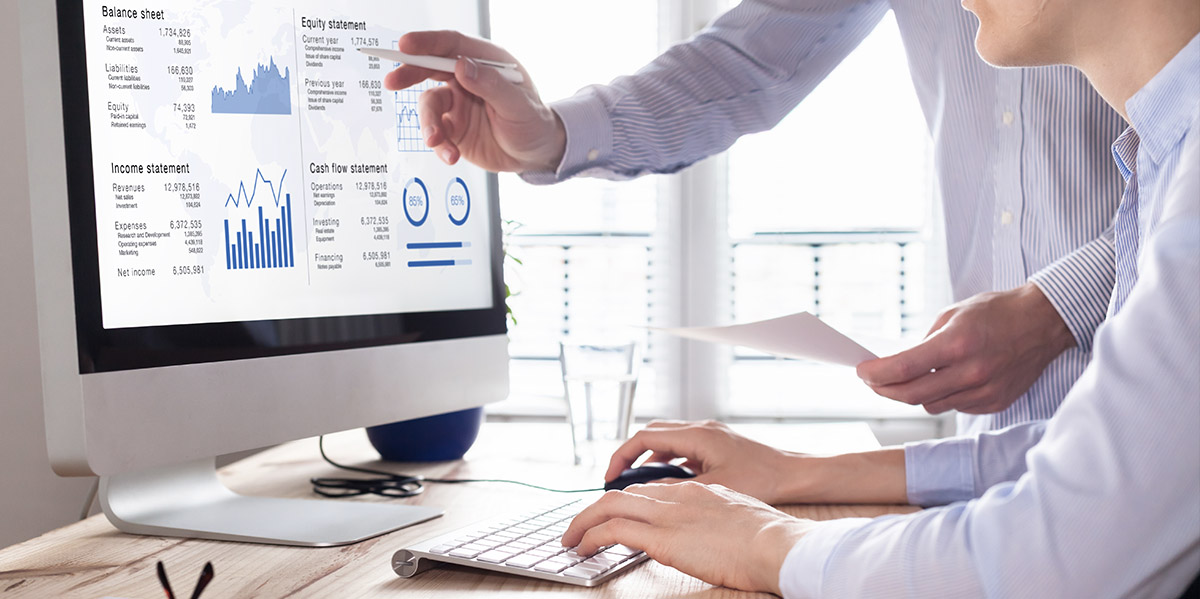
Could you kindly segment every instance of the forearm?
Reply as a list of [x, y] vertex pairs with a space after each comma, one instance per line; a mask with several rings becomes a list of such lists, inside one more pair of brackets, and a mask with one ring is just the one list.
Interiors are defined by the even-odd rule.
[[818, 0], [797, 5], [761, 0], [746, 0], [687, 42], [678, 44], [632, 76], [620, 77], [607, 85], [587, 87], [574, 97], [551, 105], [565, 126], [567, 141], [565, 154], [557, 170], [522, 173], [527, 182], [548, 183], [579, 175], [622, 179], [652, 172], [673, 172], [729, 147], [741, 135], [770, 128], [783, 118], [843, 60], [877, 24], [888, 8], [881, 0]]
[[781, 452], [778, 485], [767, 499], [773, 503], [909, 503], [926, 506], [939, 505], [978, 497], [997, 483], [1015, 480], [1026, 471], [1025, 457], [1027, 452], [1039, 442], [1045, 430], [1045, 422], [1037, 421], [975, 436], [931, 440], [872, 451], [828, 456], [818, 456]]
[[901, 448], [887, 448], [874, 451], [827, 456], [814, 456], [799, 454], [785, 454], [774, 503], [863, 503], [898, 504], [907, 502], [905, 476], [905, 451]]

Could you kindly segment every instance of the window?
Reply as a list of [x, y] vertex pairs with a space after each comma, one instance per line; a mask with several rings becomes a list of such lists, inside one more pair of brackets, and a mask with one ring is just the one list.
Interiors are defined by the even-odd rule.
[[[753, 418], [925, 418], [924, 412], [875, 397], [848, 369], [774, 358], [749, 351], [691, 344], [624, 326], [739, 323], [808, 309], [854, 337], [868, 339], [923, 332], [931, 310], [940, 306], [944, 261], [930, 254], [931, 155], [927, 132], [912, 88], [894, 19], [889, 15], [864, 44], [774, 130], [743, 138], [730, 151], [675, 175], [646, 177], [633, 181], [576, 180], [548, 187], [529, 186], [513, 175], [501, 177], [502, 214], [513, 223], [508, 249], [522, 264], [509, 263], [505, 276], [517, 295], [510, 302], [518, 323], [510, 329], [513, 397], [492, 412], [516, 415], [560, 415], [564, 409], [557, 361], [557, 341], [566, 333], [641, 331], [649, 350], [638, 388], [637, 411], [642, 416]], [[583, 86], [637, 71], [671, 42], [687, 37], [716, 13], [721, 2], [699, 2], [626, 0], [596, 4], [517, 0], [492, 0], [493, 38], [525, 63], [545, 100], [567, 97]], [[546, 23], [586, 23], [587, 27], [546, 27]]]
[[[932, 157], [928, 132], [912, 86], [895, 21], [890, 12], [871, 35], [803, 102], [773, 130], [742, 139], [729, 151], [729, 228], [732, 269], [732, 320], [742, 322], [808, 310], [854, 338], [866, 340], [923, 332], [930, 305], [925, 296]], [[920, 416], [924, 411], [877, 398], [851, 372], [793, 360], [782, 360], [741, 349], [735, 351], [730, 372], [730, 392], [720, 410], [723, 414], [752, 416], [844, 414]]]
[[[500, 411], [525, 415], [563, 414], [565, 406], [558, 362], [558, 341], [565, 335], [637, 334], [626, 325], [646, 325], [650, 320], [650, 252], [657, 226], [658, 182], [653, 176], [625, 183], [581, 178], [552, 186], [531, 186], [512, 174], [500, 176], [501, 212], [511, 232], [507, 246], [511, 258], [506, 265], [506, 280], [515, 294], [509, 303], [518, 324], [510, 328], [512, 398]], [[529, 71], [545, 101], [568, 97], [583, 87], [635, 71], [659, 54], [659, 8], [646, 0], [617, 0], [601, 3], [568, 3], [551, 0], [492, 0], [492, 39], [513, 53]], [[662, 414], [666, 409], [657, 401], [654, 362], [650, 359], [640, 373], [637, 404], [640, 414]]]

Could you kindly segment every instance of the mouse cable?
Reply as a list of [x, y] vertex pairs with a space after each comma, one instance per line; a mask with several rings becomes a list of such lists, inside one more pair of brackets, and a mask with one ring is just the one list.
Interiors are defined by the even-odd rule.
[[335, 498], [373, 494], [387, 497], [400, 498], [416, 496], [424, 492], [424, 483], [452, 484], [471, 483], [499, 483], [514, 484], [556, 493], [578, 493], [602, 491], [602, 488], [565, 490], [549, 488], [520, 481], [501, 479], [436, 479], [413, 475], [400, 474], [384, 471], [341, 464], [330, 459], [323, 448], [323, 435], [318, 438], [321, 457], [329, 464], [340, 469], [367, 474], [375, 475], [379, 478], [337, 478], [315, 477], [310, 479], [314, 492], [321, 496]]

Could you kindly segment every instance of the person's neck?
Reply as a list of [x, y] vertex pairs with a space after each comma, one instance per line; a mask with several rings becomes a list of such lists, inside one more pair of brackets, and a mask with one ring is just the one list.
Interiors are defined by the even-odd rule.
[[1200, 32], [1200, 1], [1153, 0], [1149, 2], [1129, 3], [1121, 15], [1107, 15], [1104, 31], [1096, 32], [1086, 50], [1081, 50], [1073, 62], [1082, 70], [1103, 98], [1129, 123], [1126, 102], [1145, 85]]

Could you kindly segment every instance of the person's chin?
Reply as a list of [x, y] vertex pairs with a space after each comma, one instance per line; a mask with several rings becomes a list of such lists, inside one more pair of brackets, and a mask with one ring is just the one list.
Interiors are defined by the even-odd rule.
[[1049, 60], [1042, 56], [1034, 49], [1027, 48], [1017, 44], [994, 43], [996, 41], [983, 35], [977, 35], [975, 44], [977, 53], [984, 61], [993, 66], [1011, 68], [1037, 66], [1053, 64], [1059, 64], [1055, 61]]
[[1001, 67], [1015, 66], [1013, 60], [1011, 49], [1002, 43], [998, 43], [994, 36], [988, 35], [986, 28], [981, 26], [976, 36], [975, 47], [978, 54], [985, 62], [994, 66]]

